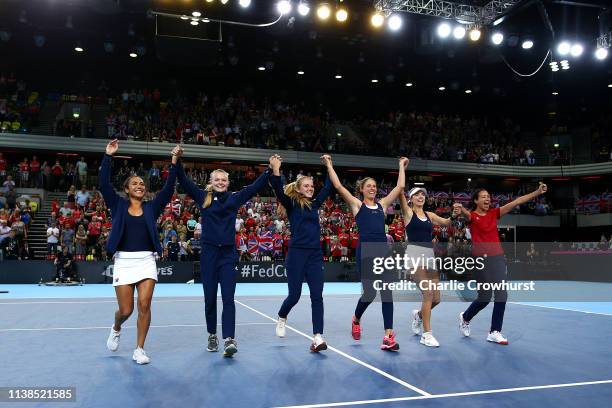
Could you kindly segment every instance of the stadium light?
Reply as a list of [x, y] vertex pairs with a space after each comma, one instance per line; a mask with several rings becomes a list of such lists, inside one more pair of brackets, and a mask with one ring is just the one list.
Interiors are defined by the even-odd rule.
[[380, 28], [384, 23], [384, 21], [385, 19], [383, 15], [377, 12], [373, 14], [371, 18], [371, 22], [372, 26], [376, 28]]
[[560, 55], [564, 56], [570, 53], [571, 48], [571, 44], [569, 42], [565, 41], [562, 41], [557, 47], [557, 51]]
[[450, 34], [451, 32], [451, 28], [449, 24], [447, 23], [440, 23], [442, 24], [438, 25], [437, 32], [438, 36], [442, 38], [447, 38]]
[[339, 8], [336, 12], [335, 16], [337, 21], [340, 22], [345, 22], [348, 18], [348, 14], [347, 10], [343, 8]]
[[331, 11], [330, 6], [326, 3], [322, 3], [317, 9], [317, 14], [318, 18], [322, 20], [326, 20], [330, 17], [331, 13]]
[[310, 8], [308, 4], [303, 2], [300, 2], [298, 6], [298, 13], [302, 16], [306, 16], [309, 14], [310, 10]]
[[481, 32], [479, 29], [475, 28], [476, 29], [472, 29], [469, 33], [470, 40], [475, 42], [479, 40], [481, 36]]
[[595, 55], [596, 59], [601, 60], [603, 60], [607, 58], [608, 54], [608, 50], [605, 48], [600, 47], [595, 51]]
[[290, 13], [292, 8], [290, 1], [286, 0], [280, 0], [277, 4], [277, 10], [280, 14], [285, 15]]
[[534, 43], [532, 40], [526, 40], [524, 41], [523, 41], [522, 45], [521, 45], [523, 49], [531, 49], [533, 47]]
[[455, 39], [460, 40], [464, 38], [466, 33], [466, 31], [464, 27], [462, 26], [456, 26], [453, 30], [453, 35]]
[[244, 8], [248, 8], [250, 6], [251, 2], [251, 0], [239, 0], [239, 2], [240, 6]]
[[394, 31], [398, 31], [402, 26], [403, 22], [401, 17], [398, 14], [394, 14], [389, 17], [388, 22], [388, 26], [390, 30]]
[[503, 41], [504, 37], [502, 33], [498, 32], [497, 32], [492, 35], [491, 39], [494, 45], [500, 45]]
[[573, 44], [570, 49], [570, 52], [573, 57], [580, 57], [582, 54], [584, 50], [583, 46], [582, 45], [577, 43], [578, 44]]

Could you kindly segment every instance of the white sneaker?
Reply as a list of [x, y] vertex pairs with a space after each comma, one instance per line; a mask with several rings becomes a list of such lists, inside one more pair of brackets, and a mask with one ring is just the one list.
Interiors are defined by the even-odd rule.
[[287, 320], [288, 319], [279, 317], [276, 326], [276, 335], [279, 337], [285, 337], [286, 332], [285, 327], [285, 325]]
[[468, 337], [470, 336], [470, 323], [465, 321], [463, 317], [463, 312], [459, 314], [459, 327], [460, 331], [463, 336]]
[[146, 352], [141, 348], [139, 347], [134, 350], [133, 355], [132, 357], [134, 361], [141, 365], [150, 363], [150, 359], [146, 354]]
[[112, 326], [111, 329], [109, 336], [107, 340], [107, 346], [108, 350], [114, 352], [118, 350], [120, 339], [120, 331], [116, 331], [114, 330], [114, 326]]
[[507, 339], [498, 331], [493, 331], [489, 333], [487, 337], [487, 341], [496, 343], [498, 344], [507, 345], [509, 344]]
[[317, 352], [322, 351], [327, 349], [327, 345], [321, 334], [316, 333], [313, 339], [313, 342], [310, 347], [310, 351], [313, 352]]
[[422, 330], [422, 319], [419, 315], [419, 310], [413, 310], [412, 313], [413, 318], [412, 323], [412, 330], [415, 335], [420, 335]]
[[421, 337], [420, 342], [422, 344], [429, 347], [440, 347], [439, 343], [432, 334], [431, 332], [424, 332]]

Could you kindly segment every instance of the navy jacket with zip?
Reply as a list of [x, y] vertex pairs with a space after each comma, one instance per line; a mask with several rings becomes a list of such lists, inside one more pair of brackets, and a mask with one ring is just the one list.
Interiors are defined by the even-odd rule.
[[[129, 204], [129, 200], [118, 195], [115, 190], [110, 181], [111, 165], [112, 156], [105, 154], [100, 168], [99, 177], [99, 188], [107, 207], [111, 210], [112, 218], [112, 228], [106, 246], [107, 253], [112, 256], [116, 251], [122, 237], [128, 212]], [[177, 166], [171, 165], [169, 170], [169, 174], [165, 184], [161, 191], [157, 194], [153, 200], [142, 203], [143, 212], [148, 232], [158, 254], [163, 257], [163, 251], [161, 246], [157, 229], [157, 220], [166, 206], [169, 202], [174, 192], [177, 170]]]
[[303, 208], [291, 198], [284, 194], [281, 178], [280, 176], [270, 176], [270, 183], [274, 189], [276, 196], [279, 201], [286, 209], [290, 225], [291, 235], [289, 247], [313, 249], [321, 249], [320, 238], [321, 231], [318, 211], [321, 206], [327, 197], [331, 194], [333, 187], [328, 176], [323, 187], [312, 201], [310, 209], [306, 206]]
[[207, 194], [207, 192], [203, 190], [187, 177], [182, 167], [178, 165], [177, 170], [178, 180], [189, 196], [191, 196], [200, 208], [202, 229], [201, 240], [202, 244], [206, 244], [220, 246], [235, 246], [235, 223], [238, 210], [244, 204], [265, 186], [268, 182], [272, 170], [268, 169], [263, 173], [251, 184], [236, 192], [213, 192], [213, 200], [211, 204], [208, 208], [203, 208], [203, 204]]

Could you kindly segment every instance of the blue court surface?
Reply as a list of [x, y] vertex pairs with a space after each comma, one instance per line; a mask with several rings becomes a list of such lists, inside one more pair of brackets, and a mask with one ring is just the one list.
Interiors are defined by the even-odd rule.
[[395, 303], [395, 328], [401, 348], [397, 354], [379, 350], [383, 334], [381, 306], [374, 302], [362, 317], [363, 339], [355, 342], [350, 336], [350, 321], [359, 293], [359, 283], [327, 283], [325, 289], [325, 338], [331, 348], [317, 355], [309, 352], [311, 329], [309, 296], [304, 296], [289, 316], [287, 336], [279, 340], [274, 333], [274, 319], [287, 289], [285, 284], [239, 284], [236, 292], [238, 353], [231, 360], [205, 350], [206, 334], [201, 285], [161, 284], [155, 288], [152, 325], [145, 348], [153, 361], [148, 366], [139, 366], [130, 359], [135, 343], [135, 313], [123, 326], [120, 349], [113, 354], [104, 346], [117, 304], [111, 285], [54, 288], [31, 285], [4, 285], [9, 294], [0, 294], [0, 360], [0, 387], [76, 386], [76, 403], [0, 403], [4, 406], [135, 407], [259, 407], [318, 406], [441, 407], [516, 407], [609, 406], [612, 399], [612, 303], [572, 303], [508, 304], [503, 330], [511, 345], [501, 346], [484, 341], [490, 322], [491, 305], [472, 321], [472, 337], [464, 338], [458, 332], [458, 313], [466, 308], [466, 302], [444, 302], [433, 311], [433, 331], [442, 346], [437, 349], [425, 348], [410, 331], [410, 316], [417, 303]]

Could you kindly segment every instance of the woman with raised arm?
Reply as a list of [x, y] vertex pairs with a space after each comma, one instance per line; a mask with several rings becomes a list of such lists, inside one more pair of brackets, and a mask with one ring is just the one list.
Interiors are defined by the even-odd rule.
[[151, 302], [157, 277], [155, 253], [162, 257], [163, 253], [155, 222], [171, 198], [175, 188], [177, 160], [181, 150], [177, 145], [172, 151], [172, 164], [169, 176], [162, 190], [150, 201], [143, 201], [146, 191], [145, 182], [141, 177], [133, 175], [126, 179], [123, 186], [126, 198], [119, 196], [111, 184], [111, 161], [119, 146], [118, 140], [114, 139], [106, 145], [106, 153], [101, 164], [99, 178], [99, 188], [106, 204], [112, 213], [112, 229], [105, 248], [110, 257], [114, 254], [113, 282], [119, 307], [115, 314], [115, 322], [111, 329], [107, 342], [107, 348], [113, 352], [118, 350], [122, 325], [134, 311], [134, 291], [137, 290], [138, 319], [137, 324], [137, 346], [133, 353], [133, 360], [140, 364], [148, 364], [150, 360], [143, 348], [151, 319]]
[[[356, 307], [352, 322], [352, 337], [358, 341], [361, 337], [360, 319], [367, 308], [376, 296], [376, 291], [373, 285], [373, 281], [369, 281], [365, 276], [371, 276], [371, 265], [361, 265], [371, 259], [371, 255], [362, 254], [364, 244], [373, 243], [372, 247], [377, 248], [388, 242], [385, 231], [385, 211], [398, 197], [403, 191], [405, 187], [405, 170], [409, 162], [407, 158], [403, 157], [399, 159], [399, 172], [397, 184], [386, 197], [376, 201], [377, 187], [376, 182], [373, 178], [367, 177], [357, 182], [357, 190], [363, 197], [363, 202], [352, 195], [341, 183], [333, 167], [330, 155], [324, 155], [322, 159], [326, 165], [329, 177], [334, 187], [346, 203], [354, 216], [359, 232], [359, 243], [356, 253], [356, 264], [357, 270], [361, 275], [363, 293]], [[385, 333], [381, 347], [382, 350], [393, 351], [399, 350], [399, 345], [396, 341], [393, 329], [393, 309], [392, 294], [386, 290], [381, 291], [382, 309]]]
[[[482, 257], [484, 265], [482, 269], [476, 268], [475, 275], [477, 283], [497, 283], [507, 280], [507, 268], [498, 233], [497, 220], [511, 211], [517, 206], [526, 203], [547, 192], [547, 186], [541, 182], [538, 189], [528, 194], [522, 196], [499, 208], [490, 208], [491, 197], [487, 190], [483, 188], [477, 189], [472, 196], [472, 212], [459, 205], [455, 209], [456, 213], [461, 212], [471, 221], [470, 228], [472, 239], [472, 255], [476, 257]], [[504, 345], [508, 345], [508, 340], [501, 333], [507, 297], [507, 290], [483, 290], [478, 290], [478, 298], [470, 304], [467, 310], [459, 314], [459, 323], [460, 331], [465, 337], [470, 336], [470, 323], [476, 314], [487, 306], [493, 297], [494, 305], [490, 330], [487, 337], [487, 341]]]
[[427, 195], [427, 189], [420, 187], [414, 187], [408, 192], [408, 201], [402, 192], [400, 196], [402, 214], [406, 226], [405, 230], [407, 241], [406, 254], [414, 260], [423, 259], [425, 263], [415, 268], [414, 279], [422, 293], [422, 302], [420, 310], [412, 310], [412, 329], [415, 335], [421, 335], [420, 343], [429, 347], [439, 347], [439, 343], [432, 333], [430, 321], [432, 309], [440, 303], [440, 292], [436, 288], [439, 278], [434, 255], [432, 240], [433, 225], [451, 226], [451, 218], [443, 218], [432, 212], [423, 210]]
[[[218, 352], [217, 321], [217, 289], [220, 284], [223, 307], [222, 314], [222, 333], [224, 340], [224, 356], [230, 357], [238, 351], [237, 344], [235, 340], [235, 308], [234, 297], [236, 285], [235, 266], [238, 260], [238, 256], [235, 244], [235, 222], [239, 208], [264, 187], [268, 184], [271, 168], [267, 169], [250, 185], [237, 192], [228, 192], [229, 181], [227, 172], [221, 169], [214, 170], [210, 175], [209, 182], [205, 189], [200, 189], [194, 182], [187, 178], [181, 166], [177, 168], [178, 180], [188, 195], [192, 197], [200, 209], [202, 230], [201, 239], [200, 266], [204, 293], [206, 322], [208, 333], [208, 341], [207, 350], [211, 352]], [[270, 166], [281, 160], [279, 156], [274, 155], [269, 158]]]
[[314, 338], [310, 348], [310, 352], [318, 352], [328, 348], [322, 336], [323, 332], [323, 317], [324, 313], [323, 298], [324, 275], [323, 258], [320, 242], [321, 229], [319, 219], [319, 209], [332, 190], [331, 181], [327, 177], [323, 187], [315, 197], [314, 192], [314, 186], [312, 177], [299, 175], [295, 181], [283, 187], [280, 175], [280, 161], [276, 161], [272, 166], [273, 175], [269, 178], [279, 203], [287, 214], [289, 221], [291, 233], [291, 238], [285, 264], [288, 281], [288, 294], [279, 311], [276, 329], [276, 336], [285, 337], [285, 326], [289, 312], [298, 302], [301, 296], [302, 284], [306, 279], [310, 293], [312, 313], [312, 321]]

